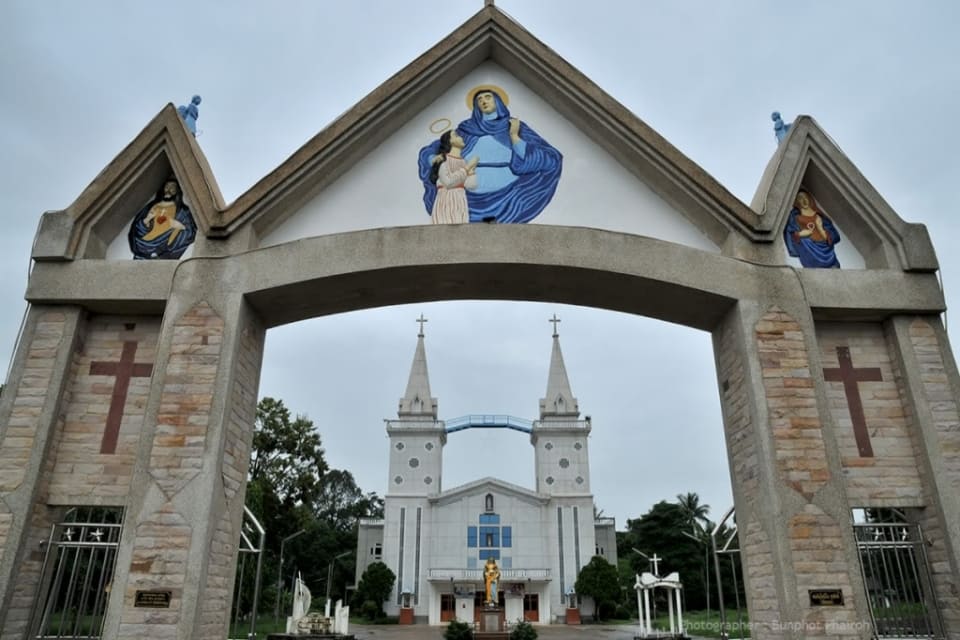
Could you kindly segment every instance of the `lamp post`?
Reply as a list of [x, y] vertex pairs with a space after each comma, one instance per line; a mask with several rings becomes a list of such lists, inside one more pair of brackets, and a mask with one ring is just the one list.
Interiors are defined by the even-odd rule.
[[305, 528], [300, 530], [282, 539], [280, 547], [280, 554], [278, 571], [277, 592], [275, 607], [275, 622], [279, 624], [280, 608], [280, 603], [282, 588], [282, 583], [283, 561], [285, 544], [289, 541], [306, 532]]
[[709, 548], [708, 543], [704, 540], [702, 536], [705, 532], [700, 528], [701, 537], [697, 537], [691, 533], [684, 531], [679, 532], [683, 535], [697, 542], [704, 545], [704, 568], [705, 590], [707, 614], [708, 621], [710, 617], [710, 578], [709, 555]]
[[326, 607], [329, 607], [330, 596], [331, 592], [331, 585], [333, 577], [333, 571], [334, 565], [337, 559], [344, 557], [350, 554], [350, 551], [346, 551], [334, 556], [331, 560], [328, 566], [328, 571], [326, 591]]

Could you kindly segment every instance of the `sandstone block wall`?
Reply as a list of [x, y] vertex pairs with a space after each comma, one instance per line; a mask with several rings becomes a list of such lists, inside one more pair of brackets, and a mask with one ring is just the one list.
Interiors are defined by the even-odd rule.
[[151, 376], [135, 376], [130, 379], [115, 449], [109, 453], [101, 453], [108, 415], [117, 385], [117, 376], [92, 373], [91, 363], [119, 363], [126, 343], [135, 343], [134, 362], [152, 365], [155, 360], [160, 318], [148, 318], [109, 316], [93, 316], [87, 321], [81, 346], [73, 361], [62, 418], [47, 502], [53, 505], [91, 505], [96, 504], [125, 505], [141, 436], [145, 409], [150, 390]]
[[884, 329], [880, 324], [854, 323], [817, 323], [817, 336], [823, 368], [839, 368], [837, 348], [849, 348], [853, 367], [878, 369], [882, 380], [857, 382], [857, 387], [873, 452], [873, 457], [861, 456], [855, 439], [850, 410], [843, 383], [835, 381], [825, 382], [832, 417], [836, 430], [836, 435], [850, 507], [899, 507], [922, 506], [925, 502], [915, 444], [915, 431], [909, 423], [901, 391], [902, 385], [893, 363]]

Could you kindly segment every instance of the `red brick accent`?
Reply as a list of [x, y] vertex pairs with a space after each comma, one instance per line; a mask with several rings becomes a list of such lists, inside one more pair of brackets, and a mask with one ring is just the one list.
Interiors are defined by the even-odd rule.
[[[944, 472], [947, 482], [956, 492], [960, 492], [960, 412], [957, 399], [953, 392], [942, 350], [949, 348], [946, 342], [941, 343], [937, 332], [928, 320], [918, 318], [909, 326], [910, 342], [919, 365], [919, 373], [924, 395], [933, 419]], [[951, 565], [950, 556], [945, 546], [945, 533], [942, 528], [939, 515], [932, 509], [924, 509], [921, 515], [921, 524], [925, 536], [931, 543], [927, 550], [933, 580], [941, 613], [951, 639], [960, 638], [960, 589], [957, 585], [955, 567]], [[955, 494], [939, 496], [941, 500], [956, 500]]]
[[[39, 317], [27, 355], [24, 369], [20, 381], [12, 381], [4, 393], [14, 394], [13, 404], [0, 449], [0, 497], [15, 491], [23, 482], [37, 434], [38, 425], [51, 381], [56, 372], [55, 367], [58, 350], [66, 336], [66, 314], [59, 312], [46, 312]], [[6, 531], [0, 531], [0, 537], [5, 537]]]
[[150, 474], [168, 497], [172, 497], [200, 472], [207, 444], [207, 432], [220, 360], [224, 322], [206, 302], [201, 302], [175, 321], [170, 354], [163, 377], [163, 388], [150, 460]]
[[[792, 554], [798, 601], [803, 606], [802, 637], [860, 637], [861, 631], [852, 595], [852, 588], [849, 577], [850, 571], [844, 552], [840, 527], [834, 520], [815, 505], [807, 504], [801, 513], [794, 515], [789, 522], [789, 537]], [[810, 607], [808, 590], [820, 588], [837, 588], [842, 590], [845, 603], [842, 607]]]
[[[737, 492], [739, 513], [742, 524], [740, 536], [744, 551], [741, 561], [749, 599], [748, 605], [752, 622], [767, 631], [772, 631], [772, 625], [781, 621], [780, 605], [777, 594], [772, 551], [767, 535], [757, 518], [756, 511], [760, 496], [762, 472], [758, 455], [757, 428], [752, 419], [750, 385], [747, 379], [742, 345], [738, 341], [738, 326], [733, 318], [716, 334], [716, 353], [725, 433], [733, 478]], [[776, 632], [762, 637], [778, 637]]]
[[[124, 595], [124, 604], [118, 637], [129, 638], [173, 639], [177, 637], [177, 628], [182, 606], [183, 587], [185, 582], [189, 549], [191, 545], [192, 527], [171, 503], [167, 503], [137, 525], [135, 533], [136, 539]], [[166, 609], [146, 609], [133, 607], [136, 590], [163, 589], [172, 591], [170, 607]]]
[[826, 459], [822, 428], [804, 335], [798, 322], [777, 308], [771, 308], [755, 326], [755, 331], [767, 403], [770, 426], [772, 431], [780, 479], [808, 500], [830, 480], [831, 476]]
[[210, 542], [207, 582], [203, 591], [202, 614], [198, 638], [219, 640], [226, 636], [234, 585], [237, 542], [241, 518], [234, 517], [242, 508], [256, 406], [260, 365], [262, 357], [262, 330], [247, 327], [241, 335], [229, 408], [230, 414], [223, 450], [222, 477], [225, 501], [227, 509], [219, 521]]

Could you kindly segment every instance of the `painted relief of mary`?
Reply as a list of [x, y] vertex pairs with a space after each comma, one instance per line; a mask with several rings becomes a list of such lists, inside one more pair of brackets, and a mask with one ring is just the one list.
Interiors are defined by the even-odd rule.
[[[558, 184], [562, 166], [562, 155], [525, 123], [511, 117], [507, 106], [509, 99], [505, 91], [492, 85], [481, 85], [468, 92], [467, 100], [473, 116], [457, 125], [456, 132], [464, 141], [463, 158], [468, 162], [476, 162], [476, 186], [466, 191], [470, 222], [525, 223], [539, 215], [551, 200]], [[424, 187], [424, 204], [428, 213], [432, 212], [437, 193], [436, 185], [429, 178], [439, 150], [439, 142], [435, 141], [419, 151], [419, 175]]]
[[829, 217], [817, 209], [813, 197], [806, 191], [802, 189], [797, 193], [784, 230], [784, 239], [789, 255], [799, 258], [802, 266], [806, 268], [841, 268], [836, 255], [835, 246], [841, 239], [839, 233]]

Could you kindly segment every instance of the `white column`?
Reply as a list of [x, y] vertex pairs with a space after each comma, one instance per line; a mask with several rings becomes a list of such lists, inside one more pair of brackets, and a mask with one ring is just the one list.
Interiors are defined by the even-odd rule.
[[645, 619], [645, 635], [650, 635], [652, 630], [651, 627], [650, 611], [649, 590], [644, 588], [644, 597], [645, 611], [644, 615]]
[[684, 630], [683, 625], [680, 589], [676, 589], [675, 593], [677, 608], [678, 624], [678, 628], [677, 630], [679, 634], [683, 634]]
[[676, 633], [676, 628], [674, 622], [674, 613], [673, 600], [668, 592], [668, 599], [667, 597], [668, 605], [669, 627], [671, 633]]

